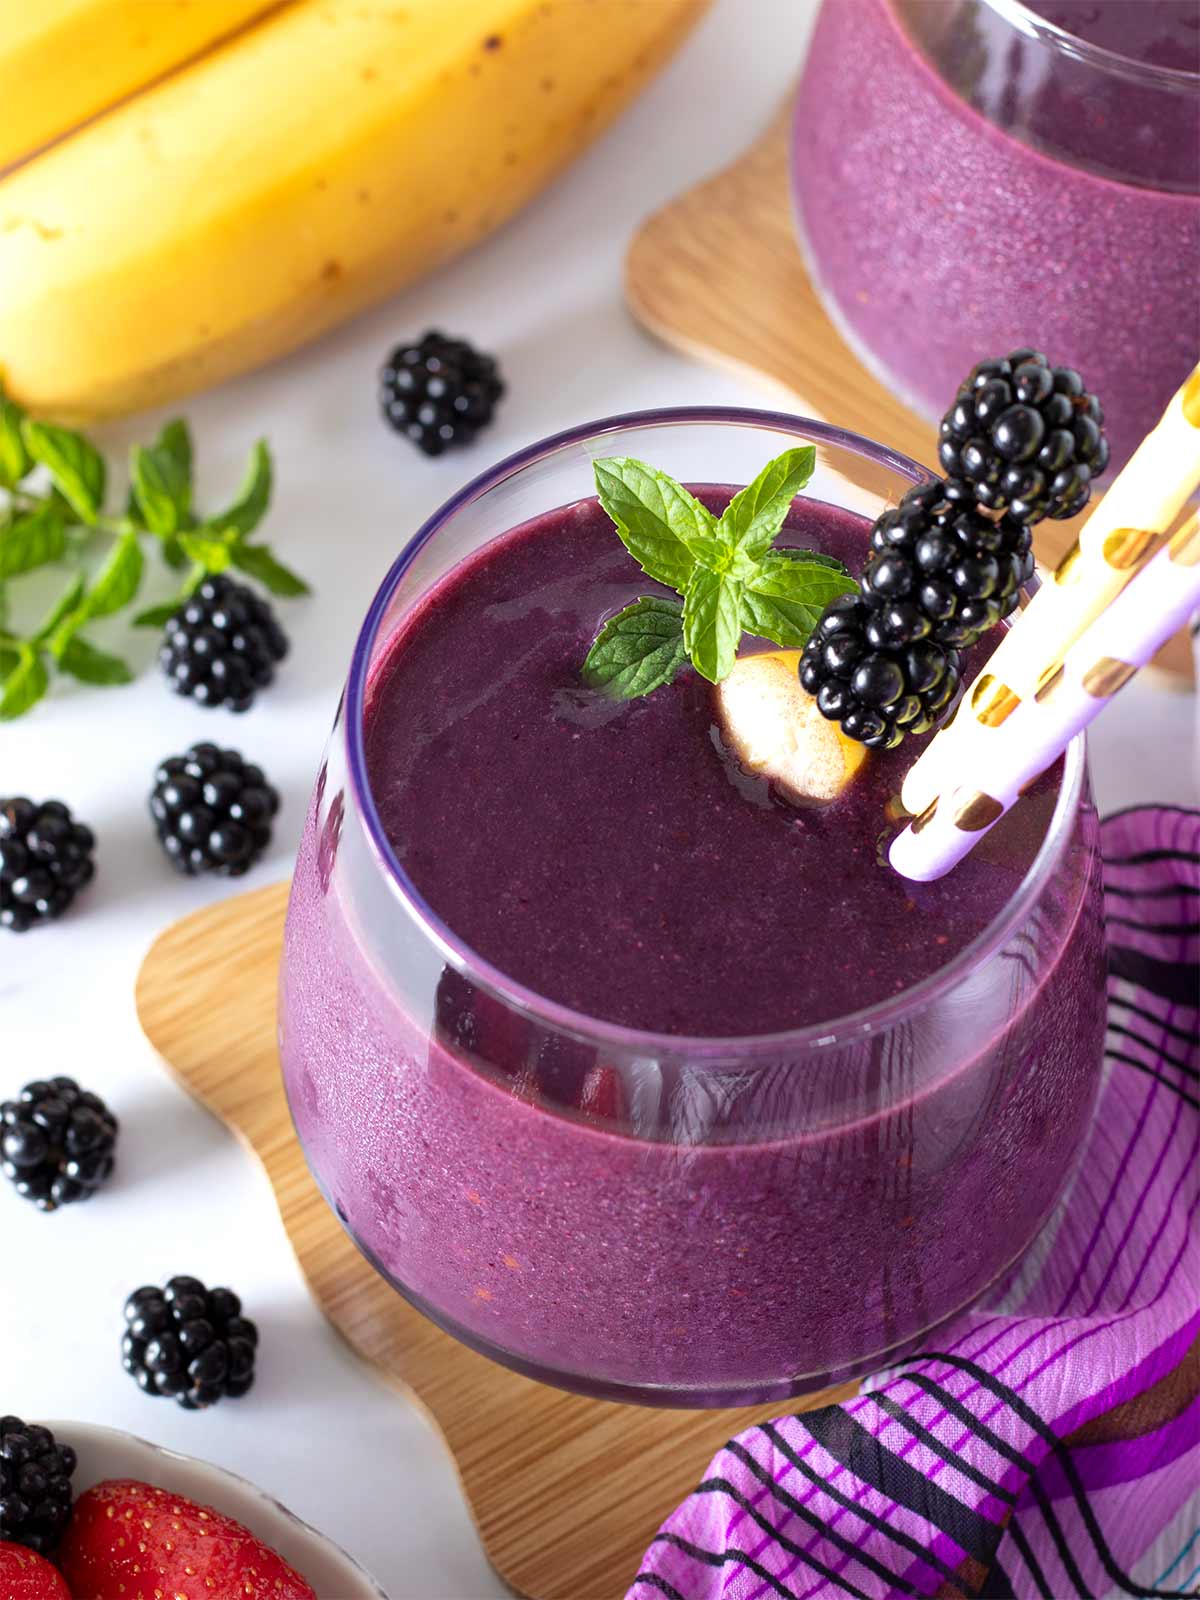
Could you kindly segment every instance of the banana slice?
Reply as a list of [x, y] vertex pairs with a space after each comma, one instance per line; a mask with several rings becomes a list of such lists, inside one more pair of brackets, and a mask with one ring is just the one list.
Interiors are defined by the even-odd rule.
[[738, 658], [729, 674], [715, 689], [725, 742], [746, 769], [773, 781], [797, 799], [823, 803], [833, 800], [849, 783], [867, 755], [864, 745], [843, 735], [839, 727], [822, 716], [813, 697], [803, 690], [798, 679], [799, 651], [782, 649]]

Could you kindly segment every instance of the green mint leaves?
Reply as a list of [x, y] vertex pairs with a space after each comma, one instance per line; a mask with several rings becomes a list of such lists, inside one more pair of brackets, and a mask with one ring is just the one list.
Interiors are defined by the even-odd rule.
[[[193, 447], [187, 424], [180, 418], [167, 423], [153, 444], [133, 446], [129, 463], [129, 494], [124, 516], [105, 516], [104, 505], [109, 473], [102, 452], [83, 433], [32, 419], [0, 390], [0, 722], [21, 716], [48, 692], [52, 668], [93, 686], [131, 682], [130, 665], [82, 635], [86, 625], [124, 612], [137, 598], [147, 569], [146, 550], [157, 550], [169, 568], [186, 569], [173, 597], [136, 614], [134, 625], [161, 627], [207, 576], [233, 566], [277, 596], [294, 597], [309, 593], [307, 583], [278, 559], [267, 543], [249, 541], [268, 510], [273, 486], [272, 456], [263, 440], [254, 445], [243, 482], [231, 504], [215, 515], [200, 519], [194, 508]], [[11, 580], [55, 566], [65, 569], [64, 586], [41, 623], [17, 624]]]
[[828, 601], [856, 587], [840, 563], [814, 552], [774, 547], [795, 495], [808, 483], [815, 465], [815, 448], [807, 446], [785, 451], [734, 497], [719, 519], [669, 475], [630, 457], [607, 458], [594, 463], [598, 498], [628, 550], [648, 576], [677, 591], [683, 603], [656, 597], [641, 597], [603, 625], [582, 667], [586, 683], [622, 699], [640, 697], [671, 681], [687, 661], [710, 682], [719, 682], [731, 671], [743, 631], [787, 647], [803, 647]]

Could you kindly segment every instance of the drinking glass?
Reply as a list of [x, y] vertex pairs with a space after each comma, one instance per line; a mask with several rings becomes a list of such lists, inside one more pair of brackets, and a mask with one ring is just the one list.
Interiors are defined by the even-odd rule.
[[[1012, 1266], [1055, 1205], [1089, 1122], [1101, 1056], [1103, 964], [1096, 829], [1080, 742], [1068, 753], [1044, 844], [1000, 916], [940, 970], [885, 1003], [782, 1034], [712, 1038], [646, 1033], [578, 1013], [526, 989], [467, 947], [415, 888], [382, 829], [363, 754], [375, 675], [396, 629], [465, 555], [519, 523], [591, 494], [594, 458], [621, 453], [650, 459], [685, 482], [746, 483], [766, 458], [803, 441], [818, 449], [809, 496], [872, 517], [928, 474], [897, 452], [819, 422], [765, 412], [697, 408], [622, 416], [571, 429], [501, 462], [456, 495], [411, 538], [385, 579], [363, 624], [311, 806], [295, 873], [281, 974], [280, 1037], [285, 1083], [297, 1130], [320, 1188], [359, 1248], [401, 1294], [461, 1341], [533, 1377], [595, 1395], [680, 1406], [740, 1404], [798, 1393], [876, 1364], [959, 1311]], [[585, 1111], [584, 1081], [599, 1069], [619, 1079], [620, 1093]], [[797, 960], [828, 959], [817, 936]]]

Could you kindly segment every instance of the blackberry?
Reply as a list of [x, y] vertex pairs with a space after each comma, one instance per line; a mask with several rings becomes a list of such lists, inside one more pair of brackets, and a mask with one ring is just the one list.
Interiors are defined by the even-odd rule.
[[123, 1365], [147, 1395], [173, 1398], [186, 1410], [203, 1409], [225, 1398], [239, 1398], [248, 1392], [254, 1381], [258, 1333], [255, 1324], [243, 1316], [240, 1298], [224, 1287], [209, 1289], [195, 1277], [176, 1276], [161, 1289], [150, 1285], [138, 1289], [128, 1297], [123, 1310], [127, 1326], [122, 1342]]
[[75, 896], [94, 876], [94, 836], [90, 828], [74, 819], [67, 805], [52, 799], [39, 805], [24, 797], [0, 798], [0, 926], [22, 933], [40, 922], [58, 917], [71, 905]]
[[[921, 635], [893, 645], [877, 645], [878, 630], [874, 626], [882, 613], [860, 595], [843, 595], [829, 604], [802, 653], [799, 670], [802, 687], [814, 697], [823, 716], [840, 724], [843, 733], [873, 749], [892, 749], [908, 734], [928, 732], [953, 700], [961, 678], [959, 650]], [[908, 634], [908, 614], [894, 632]]]
[[389, 356], [380, 375], [380, 402], [385, 421], [429, 456], [440, 456], [448, 447], [469, 443], [491, 420], [504, 388], [495, 359], [474, 349], [467, 341], [451, 339], [436, 330], [429, 330], [417, 344], [397, 346]]
[[20, 1544], [42, 1555], [54, 1551], [70, 1517], [73, 1498], [70, 1479], [76, 1468], [76, 1452], [68, 1445], [58, 1443], [50, 1430], [10, 1415], [0, 1417], [0, 1540]]
[[17, 1099], [0, 1104], [0, 1168], [22, 1197], [32, 1200], [42, 1211], [51, 1212], [60, 1206], [88, 1199], [107, 1181], [113, 1171], [118, 1122], [101, 1098], [80, 1088], [73, 1078], [62, 1076], [26, 1084]]
[[239, 876], [247, 872], [271, 842], [271, 820], [279, 809], [280, 798], [259, 767], [246, 763], [238, 752], [199, 742], [182, 755], [168, 758], [157, 769], [149, 806], [161, 845], [179, 872], [192, 876], [211, 871], [224, 876]]
[[206, 578], [166, 624], [158, 660], [172, 690], [210, 708], [224, 706], [237, 713], [250, 708], [258, 691], [272, 683], [276, 664], [286, 656], [289, 643], [270, 605], [246, 586], [221, 575]]
[[896, 509], [886, 511], [876, 520], [871, 537], [872, 550], [859, 587], [871, 610], [864, 627], [872, 648], [896, 648], [928, 637], [936, 643], [958, 649], [967, 648], [1016, 608], [1021, 585], [1033, 575], [1032, 532], [1008, 513], [995, 520], [946, 496], [946, 485], [938, 482], [910, 489]]
[[1060, 519], [1076, 515], [1088, 503], [1092, 483], [1107, 467], [1110, 449], [1102, 430], [1103, 410], [1097, 397], [1085, 390], [1081, 377], [1073, 368], [1051, 367], [1042, 352], [1019, 348], [1004, 358], [979, 362], [960, 388], [956, 401], [941, 422], [938, 453], [952, 499], [970, 501], [989, 511], [1005, 511], [1021, 523], [1033, 523], [1045, 517]]

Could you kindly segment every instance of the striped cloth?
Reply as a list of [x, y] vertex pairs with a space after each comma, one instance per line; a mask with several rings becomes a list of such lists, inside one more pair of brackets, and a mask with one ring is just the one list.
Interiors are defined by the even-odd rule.
[[875, 1377], [853, 1401], [749, 1429], [717, 1454], [697, 1491], [666, 1520], [626, 1600], [818, 1600], [903, 1595], [961, 1597], [1185, 1596], [1200, 1592], [1200, 1135], [1200, 813], [1155, 807], [1109, 818], [1102, 830], [1110, 953], [1109, 1027], [1102, 1093], [1089, 1147], [1072, 1187], [1003, 1295], [963, 1316], [932, 1348]]

